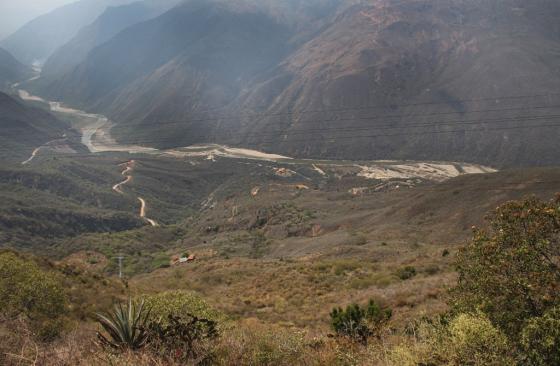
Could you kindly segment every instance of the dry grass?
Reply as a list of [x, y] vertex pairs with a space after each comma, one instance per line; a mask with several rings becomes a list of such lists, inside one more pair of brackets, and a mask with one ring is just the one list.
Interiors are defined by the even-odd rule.
[[[380, 340], [366, 347], [339, 339], [322, 336], [313, 336], [302, 330], [297, 330], [264, 324], [254, 320], [236, 322], [234, 327], [227, 327], [220, 336], [211, 346], [208, 355], [213, 365], [232, 366], [242, 365], [277, 366], [307, 365], [311, 366], [328, 365], [383, 365], [387, 346]], [[1, 344], [2, 365], [11, 366], [37, 365], [48, 366], [108, 366], [112, 365], [135, 366], [165, 366], [186, 365], [170, 358], [164, 358], [144, 350], [133, 352], [116, 353], [103, 348], [97, 344], [94, 329], [84, 324], [82, 327], [66, 334], [62, 339], [50, 344], [43, 344], [35, 342], [29, 333], [12, 333], [11, 344]]]
[[[194, 263], [160, 270], [152, 273], [135, 277], [130, 281], [132, 291], [139, 294], [179, 289], [194, 290], [200, 293], [212, 304], [234, 318], [256, 318], [264, 322], [323, 330], [328, 327], [329, 312], [333, 307], [353, 302], [365, 302], [373, 298], [395, 309], [394, 318], [396, 323], [401, 324], [413, 317], [427, 313], [432, 314], [445, 310], [444, 297], [447, 288], [454, 283], [455, 277], [451, 269], [450, 257], [442, 257], [440, 247], [424, 246], [422, 255], [418, 255], [417, 249], [379, 247], [385, 253], [383, 261], [377, 261], [374, 254], [361, 260], [355, 259], [314, 259], [284, 260], [236, 258], [224, 259], [218, 256], [203, 258]], [[404, 266], [415, 266], [417, 275], [406, 281], [397, 276], [398, 269]]]

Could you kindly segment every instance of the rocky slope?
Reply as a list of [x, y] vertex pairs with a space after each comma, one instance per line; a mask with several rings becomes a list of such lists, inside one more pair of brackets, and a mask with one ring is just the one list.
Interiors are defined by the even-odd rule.
[[174, 147], [203, 142], [213, 142], [242, 146], [299, 157], [369, 159], [398, 159], [466, 161], [498, 166], [547, 165], [556, 163], [560, 156], [557, 105], [560, 80], [560, 28], [556, 20], [560, 13], [560, 4], [549, 0], [525, 1], [417, 0], [404, 2], [392, 0], [361, 1], [329, 0], [279, 2], [217, 1], [189, 1], [152, 20], [132, 26], [92, 51], [87, 60], [49, 85], [36, 88], [40, 94], [65, 101], [87, 110], [105, 113], [118, 124], [113, 131], [119, 140], [160, 147]]

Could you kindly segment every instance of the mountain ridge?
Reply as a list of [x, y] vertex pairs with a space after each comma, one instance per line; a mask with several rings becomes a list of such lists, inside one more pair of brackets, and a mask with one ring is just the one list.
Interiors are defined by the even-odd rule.
[[[560, 158], [560, 150], [557, 146], [558, 129], [533, 123], [533, 118], [554, 115], [554, 94], [560, 82], [560, 32], [553, 18], [560, 13], [560, 6], [553, 1], [541, 0], [529, 4], [516, 0], [495, 3], [465, 1], [417, 0], [405, 3], [388, 0], [376, 2], [318, 1], [291, 24], [283, 23], [286, 15], [302, 4], [296, 1], [285, 4], [287, 9], [245, 1], [227, 3], [190, 1], [154, 19], [132, 26], [93, 51], [88, 59], [47, 88], [38, 88], [37, 93], [95, 112], [104, 113], [115, 122], [114, 135], [120, 141], [166, 148], [209, 142], [248, 147], [291, 156], [321, 158], [447, 160], [464, 161], [496, 166], [551, 165]], [[199, 48], [177, 36], [182, 34], [195, 35], [205, 44]], [[487, 122], [465, 127], [465, 120], [493, 121], [499, 118], [504, 120], [497, 125]], [[221, 24], [202, 17], [219, 8]], [[369, 129], [354, 136], [348, 132], [365, 126]], [[425, 124], [424, 128], [408, 128], [411, 122]], [[508, 98], [516, 96], [530, 97], [514, 101]], [[259, 19], [248, 20], [252, 14], [258, 14]], [[204, 19], [204, 28], [195, 19]], [[345, 113], [329, 111], [345, 108]]]
[[0, 42], [0, 46], [3, 47], [13, 54], [16, 58], [25, 64], [30, 65], [43, 62], [60, 46], [71, 40], [74, 35], [83, 27], [95, 20], [109, 5], [113, 5], [126, 4], [134, 0], [81, 0], [57, 8], [48, 13], [38, 17], [25, 24], [15, 32]]

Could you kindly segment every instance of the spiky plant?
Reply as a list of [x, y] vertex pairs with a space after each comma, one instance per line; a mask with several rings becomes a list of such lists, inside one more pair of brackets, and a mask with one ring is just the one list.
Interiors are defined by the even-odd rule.
[[145, 325], [150, 314], [150, 310], [145, 307], [144, 301], [136, 302], [129, 298], [128, 304], [117, 304], [111, 313], [107, 314], [96, 313], [97, 320], [106, 332], [107, 336], [98, 331], [97, 335], [102, 344], [109, 347], [117, 349], [127, 349], [134, 350], [142, 348], [146, 343], [148, 339], [148, 334], [145, 329]]

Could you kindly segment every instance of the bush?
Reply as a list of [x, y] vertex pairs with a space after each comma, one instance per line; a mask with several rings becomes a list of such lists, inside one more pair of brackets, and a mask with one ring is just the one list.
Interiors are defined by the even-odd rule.
[[0, 253], [0, 314], [9, 319], [24, 317], [28, 323], [33, 334], [41, 340], [51, 340], [59, 335], [63, 327], [62, 316], [65, 310], [66, 297], [62, 286], [54, 274], [41, 270], [36, 263], [22, 258], [11, 252]]
[[196, 293], [187, 291], [177, 290], [164, 292], [154, 295], [143, 297], [147, 307], [151, 309], [150, 316], [150, 321], [161, 321], [165, 324], [168, 320], [170, 316], [185, 319], [192, 317], [192, 316], [218, 322], [225, 320], [223, 314], [213, 308]]
[[331, 325], [334, 331], [339, 335], [348, 337], [367, 345], [367, 339], [375, 335], [378, 335], [382, 327], [392, 316], [392, 311], [389, 309], [383, 309], [371, 299], [367, 307], [362, 307], [357, 304], [348, 305], [346, 309], [338, 308], [334, 308], [330, 314], [331, 320]]
[[402, 280], [407, 280], [415, 276], [416, 276], [417, 272], [414, 266], [406, 266], [397, 270], [396, 275]]
[[410, 333], [414, 335], [414, 339], [408, 339], [392, 348], [388, 353], [389, 364], [396, 366], [437, 365], [460, 366], [464, 365], [477, 366], [503, 366], [516, 364], [510, 354], [510, 349], [506, 336], [491, 324], [489, 320], [483, 315], [460, 314], [449, 321], [442, 317], [436, 321], [425, 319], [414, 326]]
[[450, 343], [451, 348], [450, 356], [452, 364], [457, 365], [474, 365], [489, 366], [494, 365], [498, 366], [505, 365], [510, 365], [514, 363], [512, 359], [508, 356], [509, 350], [508, 341], [504, 334], [494, 327], [488, 319], [482, 315], [461, 314], [451, 321], [449, 325]]
[[164, 325], [161, 321], [154, 321], [147, 325], [145, 329], [148, 339], [148, 346], [151, 351], [163, 359], [171, 360], [175, 362], [186, 363], [192, 360], [196, 360], [196, 364], [206, 364], [212, 361], [212, 353], [208, 348], [206, 341], [214, 339], [218, 336], [217, 323], [211, 320], [198, 318], [194, 315], [186, 319], [170, 315]]
[[440, 272], [441, 269], [440, 268], [438, 265], [430, 265], [425, 268], [424, 267], [424, 272], [429, 275], [434, 275]]
[[555, 307], [546, 312], [543, 316], [534, 318], [528, 321], [522, 333], [521, 341], [522, 347], [526, 355], [528, 363], [535, 366], [556, 365], [560, 365], [560, 307]]
[[490, 218], [491, 227], [489, 231], [475, 229], [472, 241], [460, 251], [457, 261], [459, 276], [457, 287], [452, 291], [452, 306], [459, 312], [480, 309], [516, 343], [526, 322], [533, 317], [540, 317], [558, 302], [557, 292], [560, 287], [560, 196], [549, 202], [543, 202], [535, 198], [507, 203], [497, 209]]

